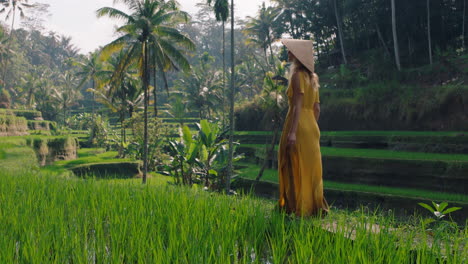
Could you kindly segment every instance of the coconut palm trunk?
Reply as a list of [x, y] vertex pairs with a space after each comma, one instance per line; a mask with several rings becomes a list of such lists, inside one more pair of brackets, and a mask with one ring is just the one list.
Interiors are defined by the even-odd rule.
[[144, 148], [143, 167], [144, 165], [143, 172], [143, 184], [145, 184], [147, 180], [148, 162], [148, 88], [149, 84], [148, 67], [148, 42], [146, 41], [142, 43], [143, 47], [143, 75], [144, 97]]
[[338, 31], [340, 42], [341, 51], [343, 59], [344, 64], [347, 64], [347, 62], [344, 45], [343, 32], [341, 20], [338, 11], [337, 4], [337, 0], [334, 0], [335, 17], [336, 17]]
[[[92, 93], [92, 111], [93, 117], [94, 119], [95, 109], [95, 93]], [[92, 78], [92, 87], [94, 91], [96, 88], [94, 75]]]
[[400, 57], [399, 51], [398, 40], [396, 24], [396, 15], [395, 4], [395, 0], [391, 0], [392, 20], [392, 27], [394, 46], [395, 60], [398, 71], [400, 71], [401, 70]]
[[153, 69], [153, 93], [154, 105], [153, 103], [154, 111], [154, 117], [156, 117], [158, 116], [157, 99], [157, 88], [156, 90], [157, 84], [157, 70], [156, 57], [153, 53], [153, 59], [152, 63]]
[[432, 52], [431, 33], [431, 29], [430, 14], [430, 0], [427, 0], [427, 27], [428, 43], [428, 47], [429, 57], [430, 65], [434, 64], [433, 63]]
[[234, 148], [233, 144], [234, 130], [234, 95], [235, 97], [234, 87], [235, 76], [234, 47], [234, 0], [231, 0], [231, 69], [230, 92], [230, 104], [229, 119], [230, 123], [229, 144], [229, 150], [228, 169], [228, 173], [226, 179], [226, 192], [229, 193], [230, 191], [230, 186], [231, 178], [233, 174], [233, 158]]
[[226, 80], [225, 82], [226, 76], [226, 72], [225, 53], [225, 21], [222, 21], [222, 47], [222, 57], [223, 63], [222, 61], [223, 66], [223, 70], [222, 91], [223, 94], [222, 99], [222, 120], [223, 128], [226, 124], [226, 116], [225, 112], [226, 108]]
[[466, 2], [468, 1], [464, 0], [463, 5], [463, 12], [462, 29], [462, 46], [464, 50], [465, 48], [465, 41], [466, 35], [465, 37], [466, 21], [466, 16], [467, 18], [466, 9]]

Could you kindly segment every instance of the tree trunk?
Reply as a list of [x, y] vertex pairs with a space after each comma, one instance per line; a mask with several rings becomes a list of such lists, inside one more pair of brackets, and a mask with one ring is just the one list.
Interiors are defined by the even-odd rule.
[[234, 152], [233, 150], [234, 120], [234, 95], [235, 97], [234, 88], [235, 69], [234, 52], [234, 0], [231, 0], [231, 69], [230, 92], [230, 109], [229, 116], [230, 122], [229, 145], [228, 169], [226, 180], [226, 193], [230, 194], [230, 185], [231, 179], [233, 172], [233, 156]]
[[33, 89], [34, 88], [30, 87], [29, 88], [27, 99], [27, 105], [31, 110], [32, 108], [32, 103]]
[[462, 46], [464, 50], [465, 48], [465, 37], [466, 39], [465, 33], [466, 23], [466, 19], [467, 15], [466, 14], [466, 0], [464, 0], [463, 5], [463, 12], [462, 29]]
[[268, 164], [268, 163], [273, 155], [274, 147], [275, 147], [278, 134], [279, 130], [279, 126], [277, 125], [275, 125], [275, 127], [273, 137], [269, 147], [267, 150], [267, 152], [265, 154], [265, 158], [262, 166], [255, 180], [256, 181], [258, 182], [261, 178], [263, 175], [263, 173], [266, 168]]
[[124, 119], [124, 113], [121, 112], [120, 114], [121, 128], [121, 140], [119, 150], [119, 154], [118, 154], [120, 158], [125, 158], [124, 152], [123, 149], [123, 145], [125, 136]]
[[148, 51], [147, 42], [144, 42], [143, 45], [144, 60], [143, 63], [143, 71], [144, 105], [144, 154], [143, 161], [144, 165], [143, 172], [143, 184], [145, 184], [147, 180], [148, 158], [148, 86], [149, 82], [148, 77]]
[[378, 37], [383, 46], [386, 53], [390, 58], [391, 56], [389, 49], [384, 40], [379, 27], [377, 23], [375, 23], [376, 31], [378, 35]]
[[344, 42], [342, 28], [341, 22], [338, 11], [337, 6], [337, 0], [334, 0], [334, 6], [336, 19], [337, 23], [339, 39], [340, 39], [341, 51], [343, 59], [344, 64], [347, 64], [347, 61], [344, 46]]
[[[92, 111], [93, 117], [94, 119], [95, 109], [95, 94], [93, 91], [92, 96]], [[92, 77], [92, 81], [93, 89], [94, 90], [96, 89], [95, 85], [95, 81], [94, 77]]]
[[271, 43], [272, 43], [272, 41], [269, 35], [268, 34], [267, 40], [268, 38], [268, 44], [270, 51], [270, 56], [272, 69], [276, 68], [275, 67], [274, 62], [275, 64], [274, 57], [274, 56]]
[[222, 94], [223, 92], [222, 101], [222, 122], [223, 128], [225, 127], [226, 123], [226, 117], [225, 113], [226, 107], [226, 87], [225, 82], [226, 74], [225, 55], [225, 22], [223, 19], [222, 24], [222, 45], [224, 46], [222, 46], [223, 74], [222, 79], [223, 77], [222, 84]]
[[129, 109], [128, 114], [129, 112], [129, 117], [132, 118], [133, 117], [134, 107], [133, 105], [129, 105]]
[[[124, 128], [123, 131], [123, 142], [126, 143], [126, 129]], [[122, 123], [122, 127], [124, 127], [124, 123], [125, 119], [125, 114], [126, 114], [124, 110], [122, 114], [123, 118]]]
[[[13, 11], [12, 21], [9, 38], [8, 40], [7, 47], [7, 51], [10, 50], [13, 36], [14, 28], [15, 17], [16, 11], [15, 5], [14, 3], [12, 13]], [[2, 79], [4, 87], [6, 88], [6, 73], [8, 65], [8, 61], [9, 60], [5, 59], [3, 67], [4, 67], [2, 74]]]
[[402, 70], [401, 69], [400, 58], [398, 44], [397, 32], [396, 25], [396, 19], [395, 0], [391, 0], [392, 19], [392, 30], [393, 34], [394, 46], [395, 60], [398, 71]]
[[66, 122], [66, 104], [64, 101], [63, 110], [63, 125], [65, 128]]
[[428, 41], [428, 45], [429, 57], [430, 65], [432, 65], [433, 64], [432, 51], [431, 35], [431, 31], [430, 14], [430, 0], [427, 0], [427, 27]]
[[153, 74], [153, 89], [154, 107], [154, 117], [156, 117], [158, 116], [157, 99], [157, 88], [156, 90], [157, 84], [157, 80], [156, 63], [156, 55], [155, 57], [153, 53], [153, 65], [154, 69]]
[[267, 46], [263, 47], [263, 51], [265, 59], [266, 65], [268, 66], [270, 65], [267, 53], [267, 47], [265, 47]]

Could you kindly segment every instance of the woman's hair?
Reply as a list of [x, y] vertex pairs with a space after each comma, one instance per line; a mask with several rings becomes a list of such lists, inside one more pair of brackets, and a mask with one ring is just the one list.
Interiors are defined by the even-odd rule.
[[320, 87], [319, 82], [319, 78], [317, 74], [315, 73], [313, 73], [308, 69], [296, 58], [295, 57], [291, 65], [290, 72], [290, 76], [291, 78], [293, 74], [297, 72], [303, 72], [310, 78], [306, 78], [307, 82], [308, 81], [313, 85], [311, 85], [314, 90], [318, 89]]

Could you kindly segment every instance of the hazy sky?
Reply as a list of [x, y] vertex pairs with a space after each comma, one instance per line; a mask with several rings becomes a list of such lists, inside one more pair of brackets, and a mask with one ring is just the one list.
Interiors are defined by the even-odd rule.
[[[113, 6], [113, 0], [38, 0], [33, 2], [37, 2], [49, 4], [50, 6], [49, 10], [52, 15], [47, 19], [46, 26], [46, 30], [52, 30], [64, 35], [71, 36], [75, 45], [80, 49], [81, 53], [86, 53], [110, 42], [113, 38], [115, 21], [105, 18], [96, 19], [95, 11], [100, 8], [106, 6]], [[254, 16], [262, 3], [263, 2], [269, 3], [269, 0], [235, 0], [235, 13], [236, 17]], [[193, 14], [197, 12], [196, 3], [206, 1], [194, 0], [179, 0], [183, 10]]]

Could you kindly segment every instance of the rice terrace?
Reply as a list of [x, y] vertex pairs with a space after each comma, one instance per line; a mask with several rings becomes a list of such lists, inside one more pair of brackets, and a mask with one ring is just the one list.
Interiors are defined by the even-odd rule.
[[339, 263], [468, 263], [468, 0], [370, 0], [100, 0], [65, 1], [53, 0], [0, 0], [0, 263]]

